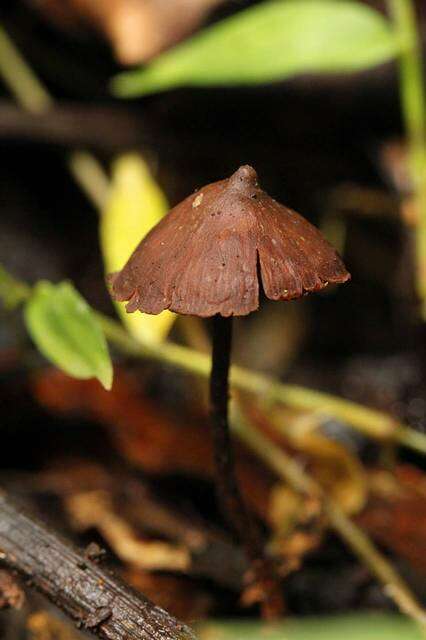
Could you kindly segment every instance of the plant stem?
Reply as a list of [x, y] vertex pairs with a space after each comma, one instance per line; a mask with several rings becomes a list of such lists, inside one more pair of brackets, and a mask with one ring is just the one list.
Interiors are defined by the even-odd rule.
[[324, 501], [325, 510], [334, 529], [347, 544], [383, 585], [386, 595], [393, 600], [402, 613], [406, 614], [420, 624], [424, 632], [426, 631], [426, 612], [411, 590], [409, 586], [397, 572], [389, 561], [378, 550], [370, 539], [344, 512], [337, 503], [326, 497]]
[[400, 93], [402, 112], [408, 140], [409, 152], [409, 168], [412, 180], [418, 218], [416, 228], [416, 260], [417, 264], [416, 287], [421, 304], [422, 318], [426, 321], [426, 105], [424, 81], [424, 71], [422, 57], [421, 40], [417, 26], [414, 4], [411, 0], [388, 0], [388, 8], [393, 20], [395, 29], [399, 37], [401, 46], [401, 53], [399, 57]]
[[318, 496], [322, 501], [324, 509], [333, 528], [383, 585], [388, 596], [393, 600], [400, 610], [414, 619], [425, 629], [426, 625], [426, 614], [407, 584], [398, 574], [387, 560], [377, 549], [365, 533], [353, 522], [346, 515], [337, 503], [325, 495], [321, 487], [295, 460], [239, 416], [233, 423], [233, 429], [239, 438], [243, 442], [252, 450], [274, 471], [299, 493]]
[[0, 73], [5, 83], [15, 96], [17, 101], [24, 109], [35, 114], [43, 113], [53, 106], [53, 101], [48, 93], [39, 81], [15, 46], [5, 30], [0, 25]]
[[103, 212], [107, 201], [109, 190], [109, 179], [101, 164], [92, 154], [84, 150], [72, 152], [68, 159], [68, 169], [75, 180], [90, 201], [101, 215]]

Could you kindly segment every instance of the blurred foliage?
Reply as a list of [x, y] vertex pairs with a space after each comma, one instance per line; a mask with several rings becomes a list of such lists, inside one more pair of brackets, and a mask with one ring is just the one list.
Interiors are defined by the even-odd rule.
[[29, 293], [29, 288], [23, 283], [17, 280], [6, 271], [2, 265], [0, 265], [0, 300], [4, 303], [5, 308], [10, 310], [16, 307], [26, 299]]
[[339, 617], [308, 618], [267, 625], [258, 623], [235, 621], [206, 623], [199, 626], [198, 631], [200, 640], [253, 640], [261, 638], [265, 640], [340, 640], [344, 638], [348, 640], [421, 640], [422, 634], [413, 622], [400, 616], [392, 615], [363, 614]]
[[105, 337], [92, 309], [69, 282], [63, 282], [57, 285], [41, 281], [34, 287], [26, 304], [24, 315], [28, 331], [40, 351], [45, 357], [71, 376], [82, 379], [97, 378], [106, 389], [111, 389], [113, 373]]
[[[126, 154], [119, 157], [113, 165], [112, 181], [106, 206], [100, 221], [100, 236], [106, 272], [112, 273], [122, 268], [140, 241], [159, 221], [167, 211], [169, 207], [165, 196], [151, 175], [149, 169], [139, 154]], [[116, 307], [121, 318], [132, 335], [141, 341], [158, 342], [166, 337], [177, 316], [167, 311], [155, 316], [139, 313], [127, 314], [125, 310], [125, 303], [116, 303]]]
[[285, 79], [303, 73], [338, 73], [356, 71], [369, 68], [394, 58], [399, 51], [399, 41], [387, 20], [374, 10], [358, 2], [338, 0], [271, 0], [241, 12], [210, 27], [172, 50], [161, 55], [148, 67], [119, 75], [113, 83], [115, 93], [122, 96], [136, 96], [183, 85], [216, 85], [255, 84]]

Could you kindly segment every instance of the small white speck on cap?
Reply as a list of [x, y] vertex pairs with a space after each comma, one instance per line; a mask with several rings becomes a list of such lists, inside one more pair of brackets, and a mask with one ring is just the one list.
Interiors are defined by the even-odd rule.
[[199, 193], [195, 198], [192, 204], [193, 209], [194, 208], [198, 207], [201, 203], [203, 199], [203, 193]]

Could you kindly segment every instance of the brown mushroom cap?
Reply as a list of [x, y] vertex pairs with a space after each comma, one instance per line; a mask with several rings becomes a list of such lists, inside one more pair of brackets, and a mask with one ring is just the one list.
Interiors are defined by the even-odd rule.
[[129, 301], [126, 308], [129, 313], [138, 310], [145, 313], [157, 314], [166, 309], [179, 313], [206, 317], [218, 314], [225, 316], [243, 316], [255, 310], [259, 307], [259, 273], [266, 297], [275, 300], [289, 300], [323, 288], [329, 283], [343, 283], [351, 277], [337, 253], [320, 232], [300, 215], [275, 201], [259, 187], [255, 170], [248, 165], [240, 167], [230, 178], [206, 186], [177, 205], [159, 222], [141, 242], [121, 271], [111, 277], [113, 298], [120, 301]]

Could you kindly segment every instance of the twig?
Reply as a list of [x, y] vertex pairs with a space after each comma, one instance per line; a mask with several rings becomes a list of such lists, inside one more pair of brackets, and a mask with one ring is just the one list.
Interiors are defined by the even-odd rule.
[[166, 612], [138, 594], [65, 542], [43, 524], [23, 512], [5, 495], [0, 495], [0, 560], [3, 565], [25, 578], [28, 585], [33, 586], [82, 627], [87, 629], [100, 638], [108, 640], [194, 640], [194, 635], [190, 629], [173, 618]]

